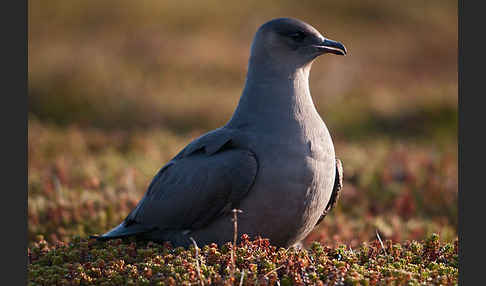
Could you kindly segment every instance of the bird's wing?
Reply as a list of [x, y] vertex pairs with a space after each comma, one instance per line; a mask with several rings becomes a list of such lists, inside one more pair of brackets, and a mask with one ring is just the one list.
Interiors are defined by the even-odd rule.
[[335, 205], [339, 197], [341, 191], [343, 187], [343, 170], [342, 163], [340, 159], [336, 158], [336, 172], [334, 185], [330, 199], [323, 213], [316, 224], [317, 225], [322, 221], [327, 214]]
[[249, 150], [237, 148], [232, 144], [231, 133], [220, 129], [202, 136], [191, 143], [157, 173], [144, 196], [137, 206], [128, 216], [123, 223], [125, 227], [132, 225], [143, 225], [143, 229], [174, 230], [191, 230], [201, 228], [209, 223], [225, 211], [230, 211], [248, 193], [256, 177], [258, 166], [255, 154]]

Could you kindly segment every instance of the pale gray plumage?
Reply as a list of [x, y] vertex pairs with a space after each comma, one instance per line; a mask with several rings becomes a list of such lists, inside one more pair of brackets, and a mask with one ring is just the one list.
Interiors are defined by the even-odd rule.
[[347, 52], [342, 44], [324, 38], [316, 29], [298, 19], [280, 18], [265, 23], [258, 29], [252, 44], [245, 87], [235, 113], [227, 124], [194, 140], [157, 173], [146, 193], [137, 206], [121, 224], [98, 238], [105, 239], [135, 235], [141, 238], [158, 241], [169, 241], [176, 245], [186, 246], [190, 244], [189, 237], [193, 237], [199, 245], [215, 242], [221, 244], [233, 239], [233, 225], [230, 220], [231, 208], [237, 208], [243, 210], [238, 219], [239, 234], [246, 233], [253, 237], [259, 235], [270, 239], [272, 245], [289, 246], [301, 241], [335, 204], [342, 185], [342, 166], [336, 163], [334, 148], [328, 129], [316, 110], [310, 94], [308, 80], [312, 61], [318, 56], [328, 52], [343, 55]]

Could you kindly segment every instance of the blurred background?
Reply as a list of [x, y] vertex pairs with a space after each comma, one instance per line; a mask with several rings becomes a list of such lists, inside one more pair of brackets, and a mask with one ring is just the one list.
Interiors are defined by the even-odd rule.
[[310, 78], [310, 88], [316, 106], [332, 134], [337, 155], [344, 163], [344, 188], [337, 206], [305, 241], [317, 240], [330, 245], [347, 244], [353, 247], [375, 238], [377, 229], [382, 238], [397, 241], [420, 239], [435, 231], [444, 240], [453, 240], [457, 235], [457, 193], [458, 189], [457, 142], [457, 2], [448, 0], [380, 1], [376, 0], [348, 1], [191, 1], [185, 0], [49, 1], [31, 0], [29, 4], [29, 40], [28, 219], [29, 243], [41, 234], [49, 241], [69, 241], [74, 234], [84, 236], [104, 232], [119, 223], [141, 198], [152, 178], [161, 167], [194, 138], [227, 122], [236, 106], [244, 83], [250, 46], [254, 33], [261, 24], [275, 17], [294, 17], [308, 22], [329, 38], [342, 42], [348, 49], [348, 57], [322, 56], [314, 62]]

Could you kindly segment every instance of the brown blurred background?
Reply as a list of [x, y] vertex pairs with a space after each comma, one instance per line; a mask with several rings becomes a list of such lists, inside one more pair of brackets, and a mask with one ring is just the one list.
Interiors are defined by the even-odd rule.
[[68, 241], [73, 235], [86, 235], [103, 232], [120, 222], [140, 198], [156, 171], [194, 137], [226, 123], [236, 106], [244, 83], [251, 40], [258, 26], [274, 17], [294, 17], [310, 23], [327, 37], [344, 43], [349, 53], [347, 57], [323, 56], [313, 64], [310, 85], [315, 104], [333, 135], [337, 154], [344, 162], [345, 187], [337, 208], [307, 240], [320, 240], [330, 244], [347, 243], [352, 246], [373, 238], [377, 229], [384, 238], [396, 240], [419, 239], [432, 232], [440, 232], [442, 239], [453, 240], [457, 235], [457, 2], [448, 0], [375, 1], [248, 1], [240, 2], [204, 1], [125, 1], [46, 1], [32, 0], [29, 6], [29, 241], [42, 233], [47, 239]]

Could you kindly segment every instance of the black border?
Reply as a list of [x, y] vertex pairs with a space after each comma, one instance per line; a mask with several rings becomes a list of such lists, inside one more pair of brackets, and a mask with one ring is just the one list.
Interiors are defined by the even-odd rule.
[[[484, 149], [486, 145], [486, 141], [483, 136], [485, 132], [485, 113], [482, 109], [486, 106], [480, 102], [486, 95], [484, 88], [484, 53], [486, 49], [484, 31], [484, 9], [480, 8], [481, 1], [470, 1], [458, 0], [458, 7], [458, 49], [458, 86], [459, 90], [458, 103], [459, 115], [458, 119], [459, 129], [458, 151], [459, 189], [458, 195], [459, 213], [459, 285], [483, 285], [482, 278], [484, 271], [484, 236], [482, 232], [484, 228], [484, 200], [478, 196], [484, 193]], [[469, 233], [465, 230], [469, 228]]]
[[[28, 43], [28, 4], [27, 0], [11, 1], [4, 3], [0, 23], [2, 31], [2, 40], [1, 49], [3, 74], [2, 79], [2, 110], [0, 119], [2, 130], [2, 164], [3, 169], [2, 176], [2, 201], [0, 210], [3, 244], [4, 248], [2, 274], [7, 281], [2, 284], [17, 285], [27, 284], [27, 200], [28, 184], [27, 171], [28, 131], [27, 111]], [[13, 284], [8, 280], [14, 280]]]

